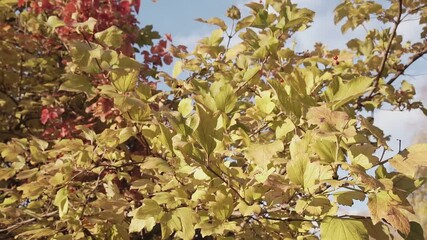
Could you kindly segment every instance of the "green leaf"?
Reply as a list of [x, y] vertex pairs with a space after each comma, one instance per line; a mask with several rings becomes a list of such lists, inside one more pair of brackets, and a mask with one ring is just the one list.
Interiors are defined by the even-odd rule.
[[74, 24], [78, 33], [81, 33], [82, 31], [82, 30], [92, 34], [94, 32], [95, 26], [97, 23], [97, 19], [93, 18], [94, 17], [89, 17], [89, 19], [84, 22], [76, 23]]
[[318, 139], [318, 140], [313, 143], [315, 144], [312, 144], [313, 149], [319, 156], [321, 161], [327, 163], [340, 162], [344, 161], [344, 156], [342, 152], [335, 141], [328, 140], [324, 139]]
[[144, 160], [144, 161], [141, 166], [141, 169], [156, 169], [161, 173], [167, 172], [171, 172], [172, 170], [169, 164], [164, 160], [160, 158], [152, 157], [146, 157]]
[[251, 68], [247, 69], [247, 71], [245, 71], [243, 78], [244, 81], [247, 82], [251, 80], [258, 74], [261, 69], [261, 66], [257, 65], [256, 66]]
[[370, 87], [373, 81], [373, 79], [368, 77], [359, 77], [354, 79], [353, 79], [346, 83], [343, 83], [341, 80], [339, 83], [338, 91], [334, 93], [331, 99], [330, 98], [331, 104], [333, 109], [336, 109], [345, 104], [356, 99], [363, 94], [371, 89]]
[[196, 110], [199, 121], [198, 125], [193, 133], [194, 137], [203, 148], [206, 152], [208, 156], [212, 153], [216, 146], [215, 137], [217, 121], [218, 117], [208, 113], [199, 105], [197, 105]]
[[320, 227], [321, 231], [321, 240], [335, 240], [339, 239], [352, 240], [365, 240], [369, 238], [368, 233], [362, 221], [358, 220], [333, 218], [331, 217], [326, 217], [321, 223]]
[[16, 171], [14, 169], [10, 168], [0, 168], [0, 181], [5, 180], [7, 180], [11, 178], [15, 175]]
[[226, 55], [225, 53], [226, 61], [228, 61], [234, 59], [237, 55], [245, 51], [246, 50], [246, 46], [245, 45], [240, 43], [234, 46], [227, 50]]
[[68, 73], [64, 75], [64, 79], [67, 80], [61, 84], [59, 90], [71, 92], [82, 92], [86, 94], [89, 98], [92, 98], [95, 94], [95, 89], [88, 78], [86, 76], [69, 73]]
[[294, 136], [291, 142], [289, 147], [291, 156], [291, 160], [287, 163], [286, 167], [289, 179], [294, 183], [300, 185], [304, 185], [304, 173], [310, 160], [308, 155], [309, 143], [308, 138], [301, 140], [298, 136]]
[[237, 22], [235, 31], [237, 32], [241, 30], [250, 26], [251, 26], [255, 19], [255, 16], [251, 15], [246, 17], [245, 17], [239, 21]]
[[217, 191], [215, 195], [215, 201], [209, 203], [209, 205], [212, 211], [213, 215], [214, 218], [218, 218], [220, 220], [224, 221], [229, 218], [232, 213], [234, 208], [233, 203], [233, 199], [231, 195], [223, 191]]
[[172, 139], [173, 135], [167, 127], [162, 124], [159, 124], [161, 133], [160, 139], [163, 144], [172, 154], [174, 153]]
[[290, 96], [285, 88], [279, 81], [275, 80], [269, 80], [268, 82], [274, 90], [275, 94], [274, 94], [280, 102], [281, 109], [291, 117], [293, 117], [300, 118], [302, 113], [304, 103], [299, 99]]
[[131, 127], [126, 127], [121, 129], [118, 135], [119, 137], [119, 142], [120, 144], [125, 142], [131, 137], [135, 135], [135, 130]]
[[147, 231], [151, 231], [155, 225], [156, 223], [154, 218], [152, 217], [151, 217], [147, 219], [138, 219], [134, 217], [134, 219], [133, 217], [129, 226], [129, 233], [138, 232], [145, 228]]
[[178, 105], [178, 111], [180, 112], [183, 117], [187, 117], [193, 110], [192, 99], [188, 98], [185, 98], [180, 101]]
[[183, 62], [181, 61], [176, 61], [176, 62], [173, 68], [172, 74], [173, 78], [175, 78], [179, 76], [183, 69]]
[[404, 207], [404, 203], [394, 197], [390, 196], [387, 191], [379, 191], [378, 193], [370, 194], [368, 198], [368, 207], [371, 213], [372, 221], [374, 224], [378, 223], [382, 219], [384, 219], [396, 229], [406, 235], [410, 233], [410, 224], [406, 214], [401, 211], [408, 208]]
[[255, 99], [255, 104], [260, 111], [266, 114], [269, 114], [274, 110], [275, 106], [275, 105], [271, 98], [271, 92], [269, 91], [264, 91], [260, 93], [260, 96], [256, 96]]
[[32, 176], [36, 175], [39, 170], [38, 168], [32, 168], [34, 169], [30, 169], [24, 170], [22, 171], [17, 174], [16, 179], [20, 180], [25, 179], [31, 178]]
[[55, 197], [53, 204], [58, 207], [59, 214], [60, 218], [64, 218], [62, 217], [67, 214], [69, 207], [68, 192], [66, 188], [62, 188], [60, 189], [59, 189]]
[[282, 142], [278, 140], [271, 143], [265, 144], [251, 144], [248, 148], [245, 153], [246, 158], [253, 162], [259, 166], [265, 168], [271, 162], [273, 158], [277, 153], [282, 151], [284, 150], [284, 146]]
[[221, 43], [223, 41], [223, 37], [224, 31], [221, 29], [216, 29], [211, 33], [210, 37], [205, 38], [201, 40], [200, 41], [201, 44], [206, 47], [218, 47]]
[[373, 238], [378, 240], [381, 239], [393, 239], [392, 235], [390, 232], [388, 225], [384, 224], [385, 223], [380, 222], [374, 225], [370, 219], [366, 219], [368, 220], [363, 220], [363, 223], [368, 232], [369, 236]]
[[306, 118], [308, 123], [312, 125], [317, 125], [323, 131], [332, 131], [336, 130], [343, 131], [344, 127], [348, 125], [349, 121], [349, 116], [345, 112], [337, 111], [333, 111], [329, 109], [326, 105], [321, 105], [323, 106], [309, 108]]
[[399, 232], [400, 235], [406, 240], [414, 240], [421, 239], [419, 240], [425, 239], [424, 236], [423, 228], [422, 227], [419, 223], [412, 221], [410, 223], [410, 230], [409, 234], [405, 236], [405, 235]]
[[121, 95], [117, 95], [114, 100], [117, 107], [124, 113], [123, 116], [133, 121], [142, 121], [146, 120], [149, 115], [150, 117], [151, 111], [150, 106], [142, 101], [135, 97], [129, 97]]
[[333, 178], [333, 172], [330, 166], [328, 165], [323, 165], [318, 161], [314, 162], [308, 162], [305, 169], [304, 170], [303, 178], [304, 178], [303, 182], [303, 186], [306, 191], [310, 193], [313, 193], [318, 187], [320, 183], [324, 180], [329, 180]]
[[384, 134], [382, 130], [375, 126], [374, 126], [372, 122], [367, 119], [363, 117], [359, 117], [361, 122], [361, 125], [363, 129], [367, 129], [376, 139], [377, 137], [378, 144], [379, 144], [387, 149], [389, 148], [387, 144], [387, 140], [384, 136]]
[[192, 209], [188, 207], [180, 207], [182, 208], [177, 208], [175, 211], [176, 216], [180, 219], [182, 228], [182, 231], [177, 231], [177, 236], [181, 237], [182, 239], [187, 240], [193, 239], [195, 231], [194, 226], [194, 225], [197, 221], [197, 219], [196, 215]]
[[56, 16], [50, 16], [47, 21], [47, 25], [53, 29], [57, 28], [58, 27], [65, 26], [65, 23], [60, 19]]
[[113, 71], [112, 74], [112, 84], [118, 91], [122, 93], [132, 91], [136, 88], [136, 83], [138, 78], [139, 72], [140, 71], [134, 70], [133, 70], [129, 72], [121, 72]]
[[160, 220], [161, 226], [162, 235], [162, 239], [167, 239], [173, 232], [182, 230], [181, 222], [180, 220], [175, 214], [171, 213], [164, 213]]
[[26, 231], [23, 232], [16, 235], [16, 238], [23, 239], [30, 239], [28, 240], [37, 239], [42, 239], [50, 237], [57, 233], [57, 231], [47, 227], [44, 228], [34, 229]]
[[377, 148], [374, 146], [370, 144], [363, 144], [359, 145], [354, 145], [350, 147], [349, 157], [353, 165], [359, 165], [366, 169], [369, 169], [378, 164], [379, 160], [374, 154]]
[[210, 93], [213, 98], [214, 99], [217, 110], [219, 110], [225, 113], [230, 113], [234, 108], [237, 101], [237, 98], [231, 85], [223, 80], [219, 81], [217, 81], [212, 84], [210, 89]]
[[288, 118], [286, 119], [285, 119], [281, 125], [277, 127], [275, 131], [276, 137], [277, 139], [281, 139], [285, 137], [286, 137], [286, 135], [294, 130], [295, 130], [295, 126], [293, 122]]
[[142, 206], [138, 208], [135, 212], [134, 218], [144, 220], [146, 220], [152, 217], [156, 220], [162, 211], [162, 209], [157, 202], [151, 199], [144, 199], [142, 202]]
[[235, 7], [237, 6], [232, 5], [231, 7], [227, 9], [226, 16], [234, 20], [237, 20], [241, 18], [241, 14], [239, 8]]
[[113, 25], [105, 30], [100, 32], [95, 33], [95, 38], [100, 42], [110, 47], [116, 48], [120, 48], [123, 42], [123, 33], [120, 29]]
[[347, 206], [351, 206], [354, 204], [354, 200], [364, 201], [366, 197], [364, 193], [359, 191], [344, 191], [342, 192], [341, 192], [334, 194], [334, 196], [339, 204]]
[[422, 144], [417, 144], [409, 147], [390, 159], [389, 158], [389, 163], [398, 171], [411, 177], [415, 177], [417, 172], [420, 167], [427, 167], [427, 143]]
[[9, 7], [13, 5], [16, 5], [18, 2], [18, 0], [3, 0], [1, 1], [0, 2], [0, 8], [4, 6], [8, 6], [9, 4]]
[[205, 20], [201, 18], [194, 19], [199, 22], [215, 25], [218, 26], [223, 30], [225, 31], [227, 28], [227, 27], [223, 20], [220, 19], [216, 17], [214, 17], [207, 20]]

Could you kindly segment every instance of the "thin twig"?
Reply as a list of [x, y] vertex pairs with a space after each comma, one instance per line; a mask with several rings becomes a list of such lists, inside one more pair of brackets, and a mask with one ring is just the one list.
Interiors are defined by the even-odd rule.
[[391, 35], [387, 44], [385, 52], [381, 62], [380, 67], [378, 70], [378, 73], [373, 82], [374, 82], [374, 88], [371, 92], [368, 98], [372, 97], [372, 96], [378, 89], [379, 84], [379, 80], [381, 77], [383, 72], [390, 53], [392, 44], [397, 32], [398, 27], [402, 19], [401, 20], [403, 5], [403, 0], [399, 0], [399, 2], [398, 15], [392, 30], [391, 31]]
[[409, 62], [408, 63], [404, 65], [404, 67], [397, 72], [387, 83], [389, 85], [391, 84], [405, 72], [407, 68], [408, 68], [416, 61], [420, 58], [424, 56], [427, 52], [427, 48], [422, 51], [418, 53], [411, 57]]
[[260, 73], [261, 71], [260, 69], [258, 72], [254, 74], [254, 75], [239, 86], [238, 85], [237, 89], [233, 92], [236, 93], [239, 91], [245, 86], [257, 75], [258, 75], [259, 71]]
[[317, 221], [321, 221], [317, 219], [304, 219], [288, 218], [279, 218], [275, 217], [263, 216], [264, 219], [279, 221], [286, 222], [295, 222], [295, 221], [299, 222], [303, 222], [307, 221], [310, 222]]
[[413, 9], [409, 10], [407, 14], [406, 15], [402, 17], [402, 20], [406, 18], [406, 17], [419, 11], [420, 10], [421, 10], [426, 7], [427, 7], [427, 5], [423, 5], [419, 6]]
[[[24, 225], [28, 224], [37, 220], [39, 220], [36, 218], [32, 218], [25, 220], [18, 223], [10, 226], [6, 228], [2, 229], [0, 229], [0, 233], [9, 232], [9, 233], [19, 228]], [[41, 217], [50, 217], [55, 215], [59, 212], [57, 210], [52, 212], [51, 212], [41, 215]]]
[[231, 31], [230, 29], [230, 33], [229, 35], [226, 31], [228, 39], [228, 41], [226, 47], [226, 52], [229, 48], [229, 47], [231, 40], [233, 37], [234, 36], [233, 31], [235, 23], [235, 21], [233, 18], [232, 24]]
[[244, 201], [249, 207], [251, 204], [247, 202], [245, 198], [241, 195], [239, 191], [232, 186], [225, 178], [211, 168], [210, 166], [206, 165], [205, 166], [207, 170], [208, 170], [220, 179], [230, 187], [230, 189], [234, 191], [242, 201]]
[[80, 214], [80, 220], [84, 217], [84, 213], [88, 203], [89, 203], [89, 198], [91, 194], [93, 194], [98, 187], [100, 183], [100, 179], [101, 173], [105, 170], [103, 169], [98, 175], [98, 177], [96, 181], [96, 183], [94, 187], [91, 191], [86, 197], [82, 210]]
[[[92, 46], [90, 42], [87, 38], [83, 32], [82, 32], [81, 36], [82, 34], [83, 37], [85, 41], [92, 50]], [[103, 70], [97, 58], [95, 58], [95, 61], [101, 72], [103, 71]]]

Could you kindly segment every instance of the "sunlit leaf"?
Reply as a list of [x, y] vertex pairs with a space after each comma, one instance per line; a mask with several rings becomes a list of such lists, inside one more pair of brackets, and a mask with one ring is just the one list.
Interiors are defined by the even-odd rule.
[[330, 240], [340, 239], [357, 240], [361, 240], [368, 239], [368, 233], [361, 220], [342, 219], [336, 218], [328, 217], [322, 221], [321, 226], [321, 238], [327, 240], [332, 239]]
[[106, 45], [114, 48], [118, 48], [121, 47], [123, 40], [122, 30], [115, 26], [111, 26], [111, 27], [95, 34], [95, 38], [102, 43]]

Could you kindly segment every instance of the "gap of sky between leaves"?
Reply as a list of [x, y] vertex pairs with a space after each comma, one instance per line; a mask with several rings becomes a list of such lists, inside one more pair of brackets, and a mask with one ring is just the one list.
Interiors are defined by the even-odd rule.
[[[225, 14], [228, 7], [235, 5], [241, 9], [243, 17], [249, 11], [244, 5], [249, 0], [159, 0], [155, 2], [151, 0], [142, 0], [140, 12], [138, 18], [142, 26], [152, 24], [155, 30], [159, 31], [161, 35], [171, 34], [175, 45], [181, 44], [187, 46], [190, 51], [194, 48], [198, 40], [209, 35], [215, 27], [195, 21], [196, 18], [208, 19], [212, 17], [219, 17], [226, 20]], [[297, 52], [312, 49], [316, 42], [323, 42], [328, 49], [345, 48], [348, 41], [357, 37], [363, 37], [366, 33], [365, 29], [359, 28], [354, 31], [350, 31], [343, 35], [340, 30], [340, 26], [335, 26], [333, 19], [333, 8], [339, 4], [340, 0], [293, 0], [298, 6], [308, 8], [316, 12], [314, 22], [310, 28], [303, 32], [295, 34], [293, 38]], [[375, 114], [375, 124], [391, 137], [390, 145], [393, 151], [389, 151], [384, 155], [385, 159], [394, 156], [398, 151], [398, 138], [404, 148], [414, 143], [420, 134], [426, 134], [427, 118], [419, 111], [401, 112], [397, 111], [377, 110]], [[424, 67], [427, 63], [426, 58], [422, 58], [407, 70], [406, 75], [399, 80], [405, 79], [413, 83], [418, 91], [418, 98], [427, 106], [427, 71]], [[405, 21], [398, 30], [398, 34], [403, 34], [405, 41], [418, 39], [421, 28], [416, 21]], [[347, 213], [358, 213], [367, 211], [365, 204], [358, 204], [354, 207], [343, 210]], [[375, 28], [382, 29], [389, 27], [372, 20], [365, 28], [370, 29]], [[173, 64], [161, 70], [171, 73]], [[232, 45], [239, 42], [237, 34], [231, 41]], [[396, 87], [401, 83], [396, 81]]]

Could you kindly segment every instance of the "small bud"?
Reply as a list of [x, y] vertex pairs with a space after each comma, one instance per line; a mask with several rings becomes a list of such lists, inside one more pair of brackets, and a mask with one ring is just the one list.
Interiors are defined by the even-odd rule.
[[226, 16], [232, 19], [237, 20], [241, 18], [241, 14], [239, 9], [235, 6], [234, 5], [230, 7], [227, 11]]

